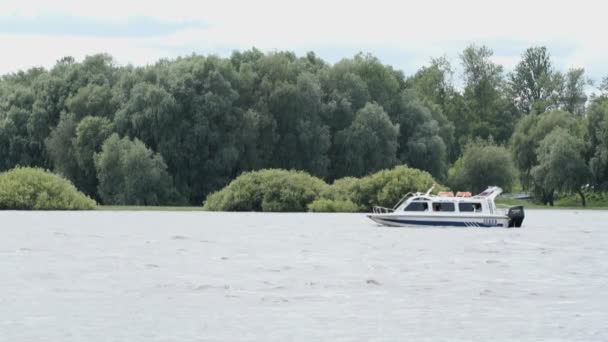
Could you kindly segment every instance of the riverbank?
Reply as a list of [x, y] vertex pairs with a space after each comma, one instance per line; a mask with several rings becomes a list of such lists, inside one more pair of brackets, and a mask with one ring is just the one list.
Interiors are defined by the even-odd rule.
[[117, 205], [98, 205], [94, 210], [107, 211], [205, 211], [202, 206], [133, 206], [127, 205], [123, 206]]
[[580, 198], [572, 196], [559, 199], [555, 201], [554, 206], [545, 205], [526, 200], [519, 200], [502, 197], [496, 199], [497, 207], [522, 206], [529, 209], [566, 209], [589, 210], [608, 210], [608, 201], [602, 197], [595, 198], [591, 197], [587, 199], [587, 204], [584, 208], [580, 203]]

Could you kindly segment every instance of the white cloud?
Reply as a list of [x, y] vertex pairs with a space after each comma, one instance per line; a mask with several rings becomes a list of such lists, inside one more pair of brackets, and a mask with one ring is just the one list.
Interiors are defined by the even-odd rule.
[[[604, 32], [603, 16], [608, 6], [603, 1], [581, 0], [576, 2], [513, 0], [508, 2], [476, 0], [452, 1], [425, 0], [414, 2], [381, 0], [369, 1], [280, 1], [276, 0], [244, 1], [211, 1], [175, 0], [164, 2], [113, 0], [99, 1], [49, 0], [5, 0], [0, 3], [0, 17], [37, 17], [51, 14], [68, 15], [114, 21], [126, 21], [134, 17], [147, 17], [170, 22], [194, 20], [208, 24], [207, 29], [187, 29], [169, 35], [143, 39], [102, 38], [86, 39], [64, 36], [0, 35], [4, 55], [0, 63], [0, 72], [41, 64], [47, 66], [60, 56], [73, 55], [77, 57], [103, 50], [113, 55], [122, 63], [148, 63], [160, 57], [172, 57], [178, 51], [193, 51], [205, 53], [247, 48], [255, 46], [265, 50], [285, 49], [292, 50], [314, 49], [318, 47], [360, 47], [373, 53], [387, 50], [400, 51], [411, 60], [400, 65], [421, 64], [430, 57], [448, 54], [454, 57], [454, 48], [461, 49], [469, 43], [486, 44], [495, 49], [501, 48], [492, 44], [508, 44], [513, 41], [523, 45], [537, 44], [571, 46], [571, 51], [560, 52], [559, 64], [585, 66], [589, 70], [606, 70], [599, 66], [608, 58], [608, 50], [600, 33]], [[517, 62], [521, 51], [508, 54], [497, 54], [495, 60], [510, 68]]]
[[141, 39], [95, 38], [62, 36], [58, 37], [39, 35], [8, 35], [0, 34], [3, 51], [0, 66], [0, 75], [36, 66], [50, 67], [59, 59], [66, 56], [72, 56], [80, 60], [86, 56], [97, 53], [108, 52], [114, 56], [120, 63], [147, 64], [166, 56], [167, 51], [139, 44]]

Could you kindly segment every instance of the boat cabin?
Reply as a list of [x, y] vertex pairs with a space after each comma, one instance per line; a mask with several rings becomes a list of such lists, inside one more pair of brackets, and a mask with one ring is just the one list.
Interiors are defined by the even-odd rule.
[[501, 192], [500, 188], [492, 187], [478, 195], [472, 196], [468, 193], [459, 192], [457, 197], [451, 193], [440, 193], [437, 195], [423, 194], [421, 193], [409, 194], [403, 198], [393, 212], [405, 212], [450, 213], [473, 213], [494, 214], [496, 211], [494, 200]]

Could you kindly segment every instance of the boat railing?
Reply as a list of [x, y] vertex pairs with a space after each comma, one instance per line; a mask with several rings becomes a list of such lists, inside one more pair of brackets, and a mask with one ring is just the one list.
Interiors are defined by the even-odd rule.
[[378, 206], [374, 206], [373, 209], [373, 213], [376, 214], [386, 214], [394, 212], [394, 209]]
[[410, 192], [408, 192], [396, 203], [392, 209], [392, 211], [396, 210], [401, 204], [409, 198], [409, 197], [414, 195], [414, 193]]

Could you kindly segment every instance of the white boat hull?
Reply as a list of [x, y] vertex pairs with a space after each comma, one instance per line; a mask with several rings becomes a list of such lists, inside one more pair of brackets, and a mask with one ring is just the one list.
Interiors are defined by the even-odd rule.
[[451, 215], [410, 215], [387, 213], [389, 214], [369, 214], [368, 217], [375, 222], [382, 225], [394, 227], [472, 227], [495, 228], [509, 228], [509, 217], [502, 215]]

